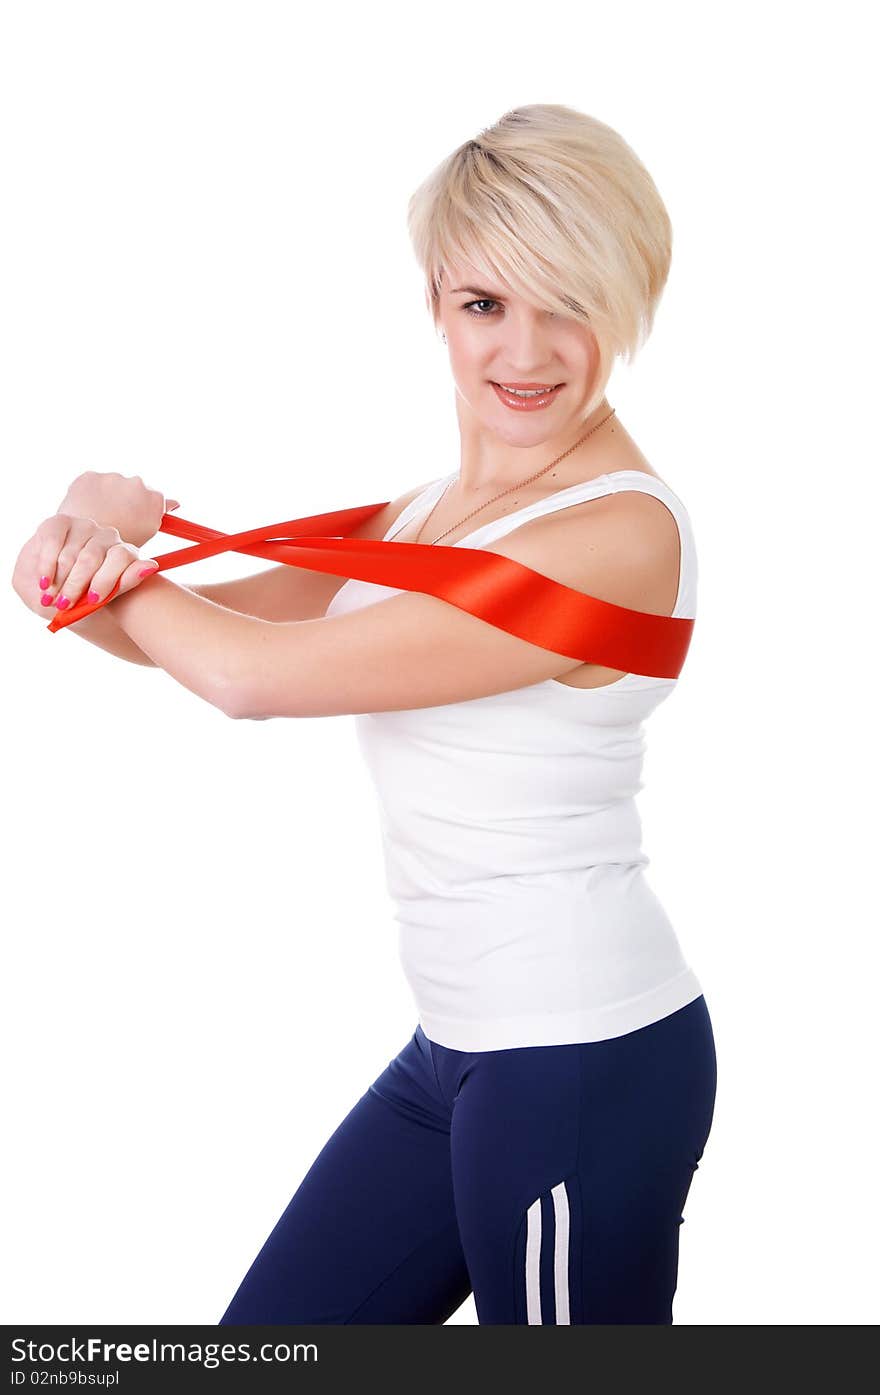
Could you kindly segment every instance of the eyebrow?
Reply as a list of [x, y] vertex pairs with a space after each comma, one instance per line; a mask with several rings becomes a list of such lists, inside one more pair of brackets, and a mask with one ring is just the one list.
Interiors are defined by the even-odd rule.
[[461, 288], [455, 288], [450, 291], [451, 294], [457, 294], [462, 293], [471, 294], [483, 298], [496, 299], [501, 297], [482, 289], [474, 287], [463, 287]]

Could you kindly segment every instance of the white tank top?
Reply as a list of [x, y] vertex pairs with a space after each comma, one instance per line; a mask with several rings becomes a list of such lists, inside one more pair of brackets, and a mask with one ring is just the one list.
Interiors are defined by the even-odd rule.
[[[399, 929], [399, 956], [427, 1038], [450, 1049], [477, 1051], [596, 1041], [628, 1033], [674, 1012], [700, 995], [701, 985], [683, 957], [671, 922], [646, 880], [636, 793], [642, 788], [643, 721], [669, 694], [679, 680], [630, 674], [597, 689], [576, 688], [553, 679], [473, 700], [409, 710], [354, 715], [358, 740], [378, 795], [387, 883]], [[570, 486], [460, 537], [452, 546], [488, 544], [540, 515], [624, 489], [651, 493], [669, 507], [680, 530], [681, 562], [674, 616], [695, 617], [697, 562], [691, 522], [681, 501], [666, 484], [644, 472], [626, 469]], [[341, 614], [395, 595], [400, 589], [349, 579], [332, 598], [327, 615]], [[384, 538], [388, 541], [436, 502], [452, 475], [433, 482], [403, 510]]]

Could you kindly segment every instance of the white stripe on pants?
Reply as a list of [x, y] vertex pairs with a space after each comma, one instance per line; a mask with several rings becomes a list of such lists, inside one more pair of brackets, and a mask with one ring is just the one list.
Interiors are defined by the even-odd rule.
[[[561, 1182], [552, 1188], [554, 1257], [553, 1269], [556, 1318], [556, 1325], [570, 1325], [569, 1292], [570, 1213], [565, 1183]], [[541, 1197], [530, 1205], [527, 1214], [527, 1227], [525, 1261], [527, 1320], [528, 1324], [542, 1324], [540, 1285], [540, 1261], [542, 1237]]]

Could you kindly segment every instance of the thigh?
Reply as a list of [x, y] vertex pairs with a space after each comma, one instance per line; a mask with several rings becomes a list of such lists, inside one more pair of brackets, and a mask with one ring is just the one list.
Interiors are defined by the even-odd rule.
[[542, 1323], [546, 1324], [671, 1323], [683, 1206], [711, 1127], [716, 1081], [714, 1042], [705, 1000], [701, 997], [655, 1024], [607, 1041], [482, 1053], [468, 1057], [454, 1102], [452, 1133], [453, 1184], [461, 1237], [480, 1323]]
[[220, 1323], [346, 1324], [351, 1323], [442, 1324], [472, 1292], [460, 1241], [452, 1189], [448, 1112], [438, 1096], [425, 1040], [418, 1032], [364, 1093], [321, 1150], [245, 1276]]

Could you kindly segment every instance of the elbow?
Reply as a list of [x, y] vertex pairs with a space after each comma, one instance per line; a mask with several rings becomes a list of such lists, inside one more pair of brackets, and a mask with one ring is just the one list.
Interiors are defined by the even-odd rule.
[[227, 716], [236, 720], [264, 721], [269, 719], [269, 714], [259, 714], [250, 710], [246, 710], [237, 708], [233, 708], [225, 711]]
[[263, 721], [281, 717], [289, 718], [306, 716], [312, 714], [286, 703], [282, 709], [279, 704], [277, 708], [265, 702], [259, 702], [253, 693], [248, 694], [240, 693], [234, 694], [228, 693], [220, 705], [227, 716], [237, 720]]
[[216, 704], [224, 713], [228, 717], [234, 720], [245, 720], [260, 721], [267, 720], [274, 714], [254, 702], [253, 694], [236, 687], [226, 687], [216, 692], [215, 697]]
[[242, 691], [238, 685], [220, 682], [215, 684], [211, 698], [211, 703], [230, 719], [239, 720], [250, 718], [254, 715], [246, 693]]
[[299, 690], [306, 685], [292, 683], [288, 678], [283, 681], [271, 670], [264, 672], [259, 663], [240, 667], [236, 673], [216, 676], [213, 688], [216, 703], [230, 718], [260, 721], [275, 718], [289, 718], [319, 715], [318, 711], [309, 710], [313, 705], [319, 708], [320, 704], [314, 703], [314, 694]]
[[225, 702], [216, 704], [226, 717], [236, 721], [245, 720], [260, 720], [253, 713], [243, 706], [232, 702], [224, 701]]

